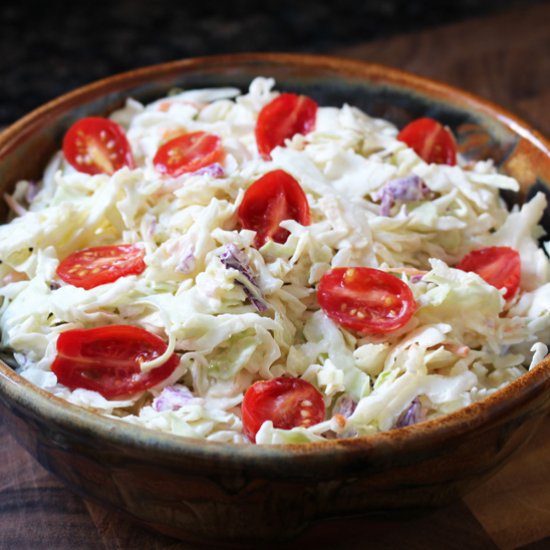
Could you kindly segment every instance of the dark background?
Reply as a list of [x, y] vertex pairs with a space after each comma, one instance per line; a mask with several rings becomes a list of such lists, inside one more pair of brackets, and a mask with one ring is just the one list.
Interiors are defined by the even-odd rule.
[[9, 124], [42, 103], [74, 88], [108, 75], [138, 67], [186, 57], [235, 52], [274, 51], [328, 53], [339, 48], [378, 38], [499, 11], [515, 6], [537, 3], [537, 0], [457, 0], [453, 2], [406, 0], [339, 0], [332, 2], [304, 0], [234, 0], [229, 2], [149, 0], [91, 1], [26, 1], [4, 0], [0, 6], [0, 126]]

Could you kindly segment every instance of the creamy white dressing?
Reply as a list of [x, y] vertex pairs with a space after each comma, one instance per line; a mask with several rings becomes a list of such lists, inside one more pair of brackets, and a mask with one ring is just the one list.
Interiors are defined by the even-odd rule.
[[[253, 130], [260, 109], [278, 95], [271, 78], [256, 78], [245, 95], [232, 88], [185, 91], [145, 106], [134, 100], [110, 116], [126, 129], [137, 167], [122, 169], [111, 176], [79, 174], [58, 153], [46, 169], [39, 193], [26, 205], [23, 196], [29, 184], [22, 181], [10, 201], [19, 216], [0, 228], [0, 325], [3, 347], [13, 349], [24, 378], [76, 404], [156, 430], [215, 441], [245, 442], [239, 410], [244, 393], [253, 381], [284, 375], [304, 377], [324, 395], [327, 420], [311, 427], [280, 430], [267, 421], [257, 434], [257, 443], [294, 443], [332, 437], [369, 434], [394, 427], [413, 403], [423, 405], [423, 417], [430, 418], [470, 404], [515, 379], [546, 355], [550, 332], [549, 261], [537, 244], [545, 198], [541, 193], [510, 215], [499, 197], [499, 189], [518, 189], [517, 181], [496, 172], [490, 159], [466, 167], [427, 164], [397, 138], [397, 128], [351, 107], [319, 106], [315, 129], [305, 136], [297, 135], [273, 151], [271, 162], [259, 156]], [[151, 391], [123, 400], [109, 400], [94, 392], [64, 388], [50, 369], [59, 332], [116, 323], [136, 325], [159, 335], [182, 357], [177, 371]], [[385, 270], [406, 268], [402, 277], [412, 290], [419, 307], [408, 325], [382, 338], [352, 334], [331, 321], [315, 303], [315, 288], [325, 271], [338, 266], [367, 266]], [[293, 176], [305, 191], [312, 216], [309, 227], [290, 220], [281, 224], [291, 233], [285, 244], [269, 243], [257, 251], [252, 245], [255, 232], [239, 229], [236, 213], [246, 189], [263, 174], [281, 168]], [[54, 272], [62, 259], [83, 247], [132, 242], [145, 248], [145, 272], [88, 290], [60, 283]], [[179, 131], [206, 131], [220, 136], [226, 155], [221, 167], [174, 178], [160, 175], [153, 165], [153, 157], [166, 136]], [[510, 301], [479, 277], [451, 268], [474, 248], [511, 245], [520, 252], [522, 264], [520, 293]], [[417, 175], [431, 192], [417, 201], [393, 203], [389, 215], [381, 215], [380, 192], [391, 179]], [[242, 282], [220, 259], [229, 244], [238, 248], [247, 260], [268, 311], [259, 312]], [[173, 391], [172, 403], [182, 395], [180, 404], [164, 409], [153, 398], [172, 385], [185, 386], [191, 393]], [[353, 403], [344, 422], [332, 418], [341, 397]]]

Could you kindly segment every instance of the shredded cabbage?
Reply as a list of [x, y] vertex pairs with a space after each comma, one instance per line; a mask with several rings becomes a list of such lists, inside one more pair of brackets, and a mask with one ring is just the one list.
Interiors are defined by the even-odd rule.
[[[35, 384], [78, 405], [158, 431], [219, 442], [244, 442], [240, 408], [243, 396], [253, 382], [285, 375], [304, 378], [323, 394], [328, 415], [322, 423], [285, 430], [266, 420], [255, 438], [257, 443], [297, 443], [374, 433], [454, 411], [488, 395], [527, 371], [546, 356], [550, 339], [550, 263], [538, 243], [543, 231], [538, 225], [547, 203], [542, 193], [509, 213], [499, 195], [501, 189], [518, 190], [516, 180], [498, 173], [490, 160], [455, 166], [428, 164], [397, 138], [396, 127], [350, 106], [319, 108], [314, 131], [294, 136], [265, 160], [258, 154], [253, 131], [259, 111], [277, 95], [273, 79], [258, 77], [245, 95], [235, 88], [188, 90], [145, 105], [131, 99], [110, 117], [125, 128], [138, 167], [92, 176], [75, 171], [58, 152], [47, 166], [40, 186], [21, 181], [8, 201], [17, 215], [11, 222], [0, 227], [0, 323], [2, 347], [12, 349], [22, 375]], [[50, 369], [60, 331], [118, 323], [138, 326], [160, 335], [169, 343], [166, 354], [142, 366], [155, 369], [175, 350], [181, 360], [175, 372], [155, 388], [123, 400], [108, 400], [96, 392], [63, 387]], [[384, 337], [353, 334], [332, 321], [315, 303], [316, 284], [331, 267], [364, 266], [395, 272], [410, 287], [419, 306], [408, 326]], [[237, 210], [246, 189], [262, 175], [279, 167], [293, 176], [305, 191], [311, 212], [310, 226], [289, 220], [281, 224], [290, 234], [285, 244], [269, 241], [258, 251], [253, 246], [255, 232], [238, 227]], [[146, 271], [87, 290], [59, 282], [55, 274], [59, 261], [81, 248], [118, 243], [137, 244], [145, 249]], [[226, 154], [223, 163], [176, 178], [158, 174], [152, 160], [164, 137], [180, 131], [206, 131], [220, 136]], [[487, 246], [511, 246], [520, 252], [522, 266], [520, 293], [507, 303], [500, 291], [475, 274], [452, 268], [470, 251]]]

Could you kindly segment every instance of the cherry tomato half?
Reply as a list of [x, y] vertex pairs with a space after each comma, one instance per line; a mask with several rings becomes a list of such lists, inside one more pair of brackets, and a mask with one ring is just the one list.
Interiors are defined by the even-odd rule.
[[416, 310], [416, 304], [412, 293], [408, 285], [398, 278], [386, 272], [376, 269], [365, 267], [352, 267], [348, 268], [334, 268], [324, 274], [319, 283], [317, 293], [317, 299], [320, 306], [329, 317], [339, 324], [348, 329], [367, 334], [384, 334], [397, 330], [405, 325]]
[[457, 163], [457, 146], [453, 135], [450, 130], [445, 127], [435, 120], [428, 118], [420, 118], [410, 123], [401, 130], [398, 135], [398, 139], [406, 144], [410, 147], [427, 163], [445, 164], [453, 166]]
[[168, 141], [159, 147], [153, 160], [156, 170], [163, 174], [176, 177], [185, 173], [194, 172], [211, 164], [222, 161], [225, 154], [219, 137], [215, 135], [200, 131], [180, 135]]
[[517, 291], [519, 286], [521, 273], [521, 262], [519, 253], [515, 249], [508, 247], [485, 247], [471, 252], [464, 257], [455, 268], [470, 272], [474, 272], [491, 285], [499, 289], [506, 288], [504, 298], [509, 299], [513, 297]]
[[285, 171], [279, 169], [266, 174], [254, 182], [246, 191], [238, 211], [238, 217], [243, 228], [256, 231], [255, 245], [258, 249], [269, 239], [279, 243], [284, 243], [288, 237], [289, 233], [286, 229], [280, 227], [281, 221], [293, 219], [303, 225], [309, 225], [310, 221], [309, 207], [306, 195], [297, 181]]
[[271, 420], [275, 428], [286, 429], [297, 427], [309, 427], [322, 421], [325, 417], [325, 407], [322, 395], [312, 384], [300, 378], [280, 377], [270, 380], [257, 382], [250, 386], [245, 394], [242, 405], [242, 417], [244, 434], [255, 443], [255, 437], [264, 421]]
[[134, 161], [130, 146], [123, 129], [116, 123], [108, 119], [99, 117], [88, 117], [80, 120], [71, 126], [65, 135], [63, 142], [63, 153], [68, 162], [78, 171], [92, 175], [105, 173], [110, 175], [125, 166], [134, 169]]
[[60, 333], [57, 342], [57, 354], [51, 367], [59, 382], [71, 389], [81, 388], [96, 391], [106, 398], [113, 398], [133, 395], [156, 385], [171, 375], [179, 363], [179, 357], [174, 353], [164, 364], [143, 373], [140, 367], [141, 363], [155, 359], [165, 352], [167, 345], [161, 338], [141, 328], [128, 325], [111, 325], [88, 329], [74, 329]]
[[57, 269], [57, 275], [66, 283], [85, 289], [90, 289], [103, 284], [113, 282], [122, 276], [137, 275], [143, 272], [146, 266], [144, 262], [144, 250], [136, 246], [123, 244], [123, 245], [91, 247], [77, 251], [61, 261]]
[[296, 134], [306, 134], [314, 129], [318, 105], [315, 101], [306, 96], [289, 93], [283, 93], [262, 108], [258, 116], [255, 133], [258, 151], [265, 160], [269, 160], [271, 151], [277, 146], [283, 146], [285, 139], [292, 138]]

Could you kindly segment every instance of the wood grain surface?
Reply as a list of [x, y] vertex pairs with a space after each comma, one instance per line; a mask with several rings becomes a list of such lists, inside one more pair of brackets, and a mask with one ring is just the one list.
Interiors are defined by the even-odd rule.
[[[500, 14], [363, 44], [332, 53], [393, 66], [453, 84], [502, 105], [526, 120], [545, 134], [550, 134], [550, 4], [545, 2], [524, 9], [518, 8]], [[417, 549], [444, 548], [455, 549], [527, 548], [531, 550], [550, 548], [550, 419], [534, 439], [518, 453], [501, 472], [463, 500], [421, 519], [398, 523], [370, 523], [361, 519], [335, 520], [314, 526], [289, 548], [400, 548]], [[70, 493], [19, 447], [7, 432], [0, 418], [0, 550], [48, 549], [71, 550], [187, 549], [191, 546], [145, 530], [119, 515], [104, 510]]]
[[533, 125], [546, 135], [550, 135], [550, 43], [550, 1], [523, 8], [518, 8], [496, 15], [469, 20], [457, 24], [443, 26], [427, 31], [408, 34], [339, 50], [337, 54], [396, 67], [454, 85], [503, 106]]

